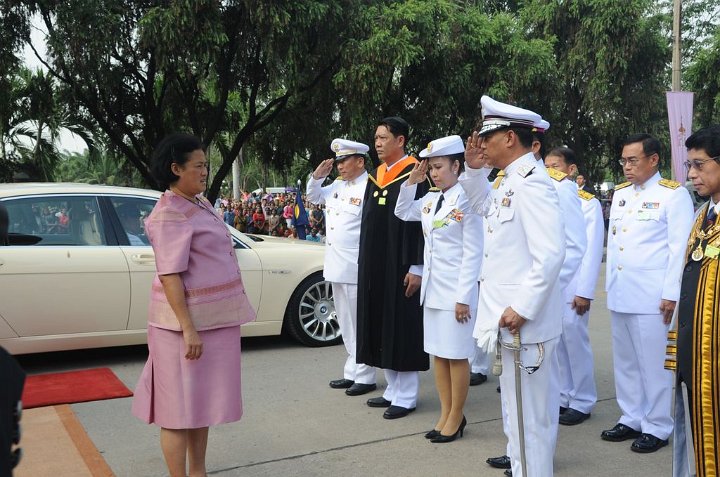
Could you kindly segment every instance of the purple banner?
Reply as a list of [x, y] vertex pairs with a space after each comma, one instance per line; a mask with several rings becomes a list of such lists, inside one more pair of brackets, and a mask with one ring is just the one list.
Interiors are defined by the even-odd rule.
[[687, 179], [687, 172], [684, 163], [687, 159], [687, 150], [685, 146], [685, 141], [692, 133], [693, 103], [693, 92], [667, 92], [667, 102], [669, 123], [669, 127], [671, 142], [671, 161], [672, 179], [677, 181], [684, 185]]

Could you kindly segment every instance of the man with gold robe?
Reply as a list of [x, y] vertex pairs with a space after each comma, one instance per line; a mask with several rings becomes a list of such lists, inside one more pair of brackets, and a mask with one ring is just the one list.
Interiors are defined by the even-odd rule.
[[[701, 197], [709, 197], [709, 201], [698, 209], [688, 242], [675, 326], [670, 333], [669, 358], [666, 362], [667, 369], [676, 369], [674, 450], [673, 463], [673, 477], [714, 477], [720, 474], [720, 458], [719, 454], [720, 424], [718, 409], [720, 402], [720, 368], [718, 364], [720, 357], [720, 311], [718, 297], [720, 293], [720, 222], [717, 217], [720, 201], [720, 125], [698, 130], [686, 140], [688, 177]], [[673, 342], [677, 341], [677, 360], [675, 363]]]

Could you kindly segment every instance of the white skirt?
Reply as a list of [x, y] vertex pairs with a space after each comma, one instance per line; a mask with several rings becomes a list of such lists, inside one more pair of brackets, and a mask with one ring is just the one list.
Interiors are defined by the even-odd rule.
[[439, 357], [449, 359], [470, 359], [475, 355], [476, 343], [473, 334], [476, 316], [476, 310], [470, 309], [470, 318], [466, 323], [461, 323], [456, 320], [454, 311], [424, 307], [423, 313], [424, 335], [424, 349], [426, 353]]

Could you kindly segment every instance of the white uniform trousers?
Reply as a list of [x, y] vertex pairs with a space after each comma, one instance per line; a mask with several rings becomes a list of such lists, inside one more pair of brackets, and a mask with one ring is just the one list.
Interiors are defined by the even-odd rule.
[[480, 373], [487, 376], [489, 371], [490, 356], [482, 349], [476, 346], [475, 353], [473, 358], [469, 360], [471, 367], [471, 373]]
[[[507, 414], [507, 420], [504, 419], [503, 427], [508, 439], [508, 453], [512, 462], [512, 474], [516, 477], [549, 477], [553, 475], [553, 461], [557, 438], [559, 411], [559, 377], [557, 355], [558, 337], [544, 343], [544, 361], [538, 370], [532, 375], [521, 369], [521, 380], [523, 403], [525, 451], [528, 475], [523, 476], [520, 455], [516, 393], [515, 388], [515, 372], [513, 351], [503, 348], [502, 353], [503, 371], [500, 377], [503, 415]], [[537, 362], [538, 350], [535, 344], [523, 345], [521, 358], [525, 366], [532, 366]]]
[[671, 413], [672, 391], [672, 372], [664, 368], [668, 329], [669, 325], [665, 325], [661, 314], [630, 314], [611, 311], [612, 325], [614, 371], [617, 401], [622, 413], [619, 423], [661, 439], [667, 439], [673, 430], [673, 419]]
[[566, 304], [563, 319], [563, 330], [558, 347], [558, 356], [560, 376], [561, 395], [560, 406], [571, 408], [586, 414], [591, 413], [597, 401], [597, 392], [594, 377], [594, 361], [588, 331], [589, 311], [580, 316], [571, 308], [571, 304]]
[[397, 371], [388, 369], [384, 369], [385, 376], [387, 383], [387, 387], [382, 397], [391, 402], [391, 405], [412, 409], [416, 407], [419, 390], [419, 372], [415, 371]]
[[344, 378], [362, 384], [376, 384], [376, 372], [374, 368], [365, 364], [356, 363], [357, 310], [357, 284], [340, 283], [332, 282], [333, 294], [336, 312], [340, 329], [345, 347], [348, 354], [344, 368]]

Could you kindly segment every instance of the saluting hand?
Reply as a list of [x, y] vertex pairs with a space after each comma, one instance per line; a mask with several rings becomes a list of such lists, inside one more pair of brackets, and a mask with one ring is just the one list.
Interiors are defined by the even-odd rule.
[[509, 332], [514, 335], [519, 331], [526, 321], [526, 319], [521, 316], [510, 307], [507, 307], [501, 316], [499, 323], [499, 328], [508, 328]]
[[427, 160], [422, 160], [414, 166], [408, 178], [408, 184], [410, 185], [417, 184], [422, 182], [426, 179], [428, 167]]
[[323, 179], [329, 175], [332, 170], [334, 163], [334, 159], [327, 159], [322, 161], [315, 170], [312, 175], [314, 179], [318, 180]]
[[476, 169], [484, 168], [487, 163], [487, 158], [480, 147], [483, 141], [483, 138], [479, 136], [478, 131], [474, 131], [467, 139], [467, 142], [464, 154], [464, 158], [469, 167]]

